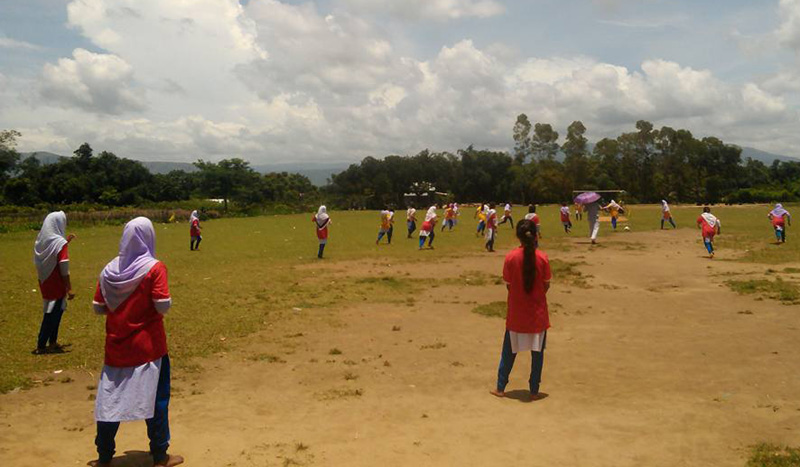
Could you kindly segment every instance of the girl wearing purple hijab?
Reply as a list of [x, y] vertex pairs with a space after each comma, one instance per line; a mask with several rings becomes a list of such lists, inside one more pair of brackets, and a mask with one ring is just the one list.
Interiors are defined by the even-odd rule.
[[788, 219], [788, 225], [791, 226], [791, 215], [779, 202], [775, 207], [768, 215], [768, 217], [771, 221], [775, 232], [776, 238], [778, 243], [786, 243], [786, 222]]
[[175, 466], [183, 463], [183, 457], [167, 454], [170, 437], [168, 415], [170, 392], [170, 366], [163, 320], [171, 305], [166, 266], [155, 258], [155, 233], [151, 221], [143, 216], [129, 222], [124, 228], [119, 248], [119, 255], [107, 264], [100, 275], [93, 302], [94, 311], [106, 316], [105, 362], [98, 386], [95, 410], [97, 426], [96, 444], [99, 457], [94, 466], [110, 466], [115, 450], [115, 437], [121, 421], [145, 420], [155, 467]]

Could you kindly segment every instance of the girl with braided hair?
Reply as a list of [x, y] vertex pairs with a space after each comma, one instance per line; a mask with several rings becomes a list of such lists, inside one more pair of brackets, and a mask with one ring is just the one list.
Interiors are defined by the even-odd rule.
[[530, 351], [532, 356], [532, 365], [529, 383], [531, 401], [542, 398], [539, 392], [547, 330], [550, 326], [546, 295], [550, 285], [551, 271], [547, 254], [537, 249], [538, 241], [536, 225], [531, 220], [522, 220], [517, 225], [516, 233], [521, 245], [506, 255], [503, 271], [503, 277], [508, 289], [506, 326], [496, 388], [489, 392], [498, 397], [503, 397], [516, 356], [519, 352]]

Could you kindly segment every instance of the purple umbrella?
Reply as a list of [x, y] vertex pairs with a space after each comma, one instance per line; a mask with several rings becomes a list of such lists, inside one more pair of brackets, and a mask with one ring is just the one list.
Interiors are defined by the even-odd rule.
[[584, 192], [575, 197], [574, 202], [578, 204], [582, 204], [584, 205], [593, 203], [602, 198], [598, 193], [594, 192]]

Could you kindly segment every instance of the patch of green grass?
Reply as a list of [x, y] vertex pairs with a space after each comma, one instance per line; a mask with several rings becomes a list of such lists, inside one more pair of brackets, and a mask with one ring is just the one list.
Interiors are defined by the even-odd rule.
[[269, 363], [286, 363], [286, 361], [275, 355], [260, 353], [262, 354], [257, 354], [249, 357], [250, 360], [255, 361], [261, 361]]
[[329, 350], [328, 354], [331, 355], [340, 355], [343, 353], [340, 349], [336, 348], [333, 348]]
[[569, 262], [556, 259], [552, 259], [550, 262], [553, 280], [559, 282], [577, 287], [586, 288], [591, 288], [591, 286], [587, 280], [593, 276], [582, 273], [576, 267], [587, 264], [583, 262]]
[[501, 318], [505, 319], [507, 312], [507, 303], [504, 301], [497, 301], [486, 304], [477, 306], [470, 311], [487, 317], [494, 317]]
[[363, 389], [348, 389], [331, 389], [317, 394], [317, 398], [321, 400], [334, 400], [341, 399], [354, 398], [361, 397], [364, 393]]
[[761, 443], [751, 448], [750, 457], [747, 462], [746, 467], [793, 467], [800, 466], [800, 449], [766, 443]]
[[742, 295], [758, 294], [774, 300], [778, 300], [786, 304], [795, 304], [800, 303], [800, 288], [796, 283], [782, 280], [780, 277], [773, 280], [766, 279], [744, 280], [730, 280], [725, 283], [733, 290]]
[[442, 349], [447, 347], [447, 343], [437, 342], [433, 344], [428, 344], [420, 346], [420, 350], [437, 350]]

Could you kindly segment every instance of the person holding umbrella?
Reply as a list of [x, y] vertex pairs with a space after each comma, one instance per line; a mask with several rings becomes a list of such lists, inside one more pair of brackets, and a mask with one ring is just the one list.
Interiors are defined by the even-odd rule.
[[599, 212], [601, 208], [600, 203], [601, 196], [595, 192], [585, 192], [578, 195], [575, 199], [575, 203], [584, 206], [589, 227], [589, 234], [592, 244], [596, 244], [599, 231]]

